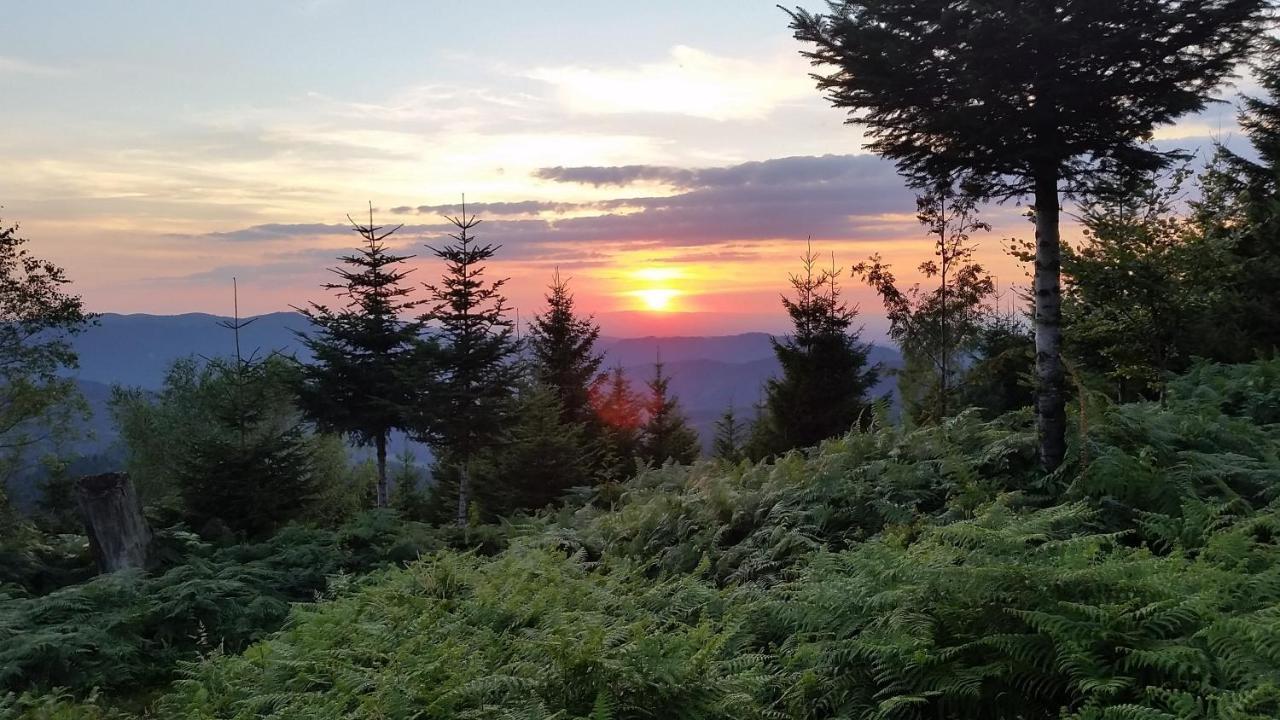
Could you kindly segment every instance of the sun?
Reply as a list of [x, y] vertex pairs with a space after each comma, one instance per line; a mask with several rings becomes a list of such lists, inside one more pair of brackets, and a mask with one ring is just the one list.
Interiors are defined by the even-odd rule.
[[677, 290], [663, 288], [635, 290], [633, 294], [640, 299], [646, 308], [651, 311], [660, 312], [669, 310], [673, 299], [679, 294]]

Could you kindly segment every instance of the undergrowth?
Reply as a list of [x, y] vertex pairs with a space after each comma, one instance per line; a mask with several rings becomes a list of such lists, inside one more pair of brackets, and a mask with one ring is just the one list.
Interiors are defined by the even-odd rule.
[[[0, 701], [0, 718], [110, 718], [124, 706], [108, 692], [142, 681], [121, 671], [134, 665], [137, 642], [149, 658], [181, 646], [180, 679], [131, 713], [167, 718], [731, 718], [1262, 719], [1280, 715], [1280, 361], [1233, 367], [1202, 366], [1172, 385], [1167, 403], [1088, 407], [1065, 468], [1047, 477], [1035, 472], [1030, 418], [1019, 414], [988, 423], [967, 413], [931, 429], [872, 428], [763, 465], [708, 463], [652, 469], [626, 484], [611, 508], [584, 505], [505, 530], [481, 552], [447, 538], [414, 546], [424, 556], [402, 568], [386, 542], [353, 565], [359, 533], [316, 549], [285, 535], [275, 549], [223, 550], [158, 576], [102, 578], [40, 598], [11, 597], [0, 602], [0, 666], [28, 668], [6, 682], [32, 691]], [[245, 593], [256, 572], [273, 577], [275, 593]], [[383, 516], [367, 521], [398, 537], [396, 520]], [[308, 592], [324, 601], [287, 607]], [[383, 565], [359, 580], [345, 573]], [[204, 641], [189, 641], [194, 628], [205, 627]]]

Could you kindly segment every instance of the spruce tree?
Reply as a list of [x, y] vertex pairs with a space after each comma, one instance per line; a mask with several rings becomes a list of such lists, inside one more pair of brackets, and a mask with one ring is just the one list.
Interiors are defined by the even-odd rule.
[[741, 461], [745, 456], [745, 449], [749, 429], [738, 418], [732, 403], [715, 423], [716, 433], [713, 443], [712, 456], [718, 459], [735, 463]]
[[990, 230], [990, 226], [976, 218], [976, 199], [971, 195], [944, 186], [917, 197], [918, 219], [933, 240], [935, 259], [920, 263], [919, 272], [937, 285], [926, 291], [918, 284], [901, 290], [891, 269], [878, 254], [853, 268], [854, 274], [863, 278], [881, 297], [890, 325], [890, 337], [901, 347], [905, 367], [898, 373], [899, 389], [905, 411], [916, 421], [939, 421], [956, 409], [952, 398], [959, 390], [961, 371], [977, 340], [985, 314], [985, 303], [995, 290], [992, 278], [973, 259], [974, 248], [969, 243], [972, 232]]
[[773, 348], [782, 369], [782, 376], [768, 381], [766, 403], [769, 426], [773, 433], [771, 453], [815, 445], [825, 439], [848, 432], [861, 419], [868, 419], [868, 396], [878, 377], [878, 369], [868, 365], [869, 346], [860, 341], [860, 329], [851, 329], [858, 313], [842, 300], [838, 283], [841, 272], [835, 268], [824, 270], [817, 269], [817, 257], [810, 247], [802, 258], [803, 273], [790, 276], [794, 298], [782, 296], [782, 302], [793, 324], [793, 333], [781, 340], [773, 339]]
[[1029, 322], [1011, 313], [1001, 312], [997, 301], [996, 307], [983, 321], [974, 342], [972, 362], [965, 374], [958, 398], [961, 406], [979, 408], [985, 418], [992, 419], [1008, 412], [1032, 406], [1034, 402], [1034, 343]]
[[776, 453], [779, 445], [779, 434], [774, 425], [774, 420], [768, 409], [767, 395], [768, 383], [761, 388], [761, 395], [752, 406], [753, 415], [749, 424], [745, 442], [743, 448], [743, 453], [746, 458], [754, 462], [759, 462], [768, 458]]
[[591, 404], [591, 389], [597, 379], [603, 356], [596, 349], [600, 330], [590, 317], [582, 317], [575, 314], [573, 294], [569, 291], [567, 279], [562, 279], [557, 269], [553, 275], [546, 299], [548, 308], [531, 322], [526, 342], [533, 361], [535, 379], [552, 390], [558, 398], [564, 413], [565, 422], [591, 424], [595, 419]]
[[634, 391], [623, 369], [619, 365], [597, 379], [592, 394], [592, 406], [600, 424], [603, 440], [603, 452], [599, 463], [601, 479], [605, 481], [616, 481], [629, 476], [635, 467], [639, 448], [641, 428], [644, 422], [642, 402]]
[[1197, 209], [1198, 221], [1209, 236], [1229, 247], [1232, 261], [1231, 300], [1219, 321], [1228, 331], [1221, 335], [1220, 349], [1231, 351], [1230, 361], [1251, 361], [1255, 356], [1280, 351], [1280, 265], [1280, 39], [1267, 36], [1252, 73], [1263, 94], [1245, 97], [1239, 121], [1253, 151], [1251, 156], [1238, 154], [1220, 145], [1214, 162], [1203, 180], [1204, 191]]
[[498, 451], [494, 484], [501, 486], [504, 504], [495, 510], [506, 512], [514, 510], [536, 510], [555, 503], [571, 488], [585, 486], [590, 483], [590, 470], [595, 459], [585, 436], [586, 430], [582, 423], [566, 421], [557, 392], [551, 387], [535, 383], [522, 388], [518, 402], [516, 419]]
[[680, 464], [692, 464], [700, 453], [699, 439], [695, 430], [690, 426], [677, 398], [671, 395], [669, 386], [670, 378], [665, 375], [663, 363], [659, 360], [654, 364], [654, 376], [646, 383], [649, 391], [646, 406], [646, 420], [641, 429], [638, 456], [647, 463], [659, 466], [671, 459]]
[[1067, 349], [1078, 368], [1106, 381], [1118, 402], [1161, 398], [1170, 375], [1187, 371], [1194, 357], [1218, 357], [1218, 322], [1240, 312], [1232, 305], [1222, 318], [1223, 299], [1240, 274], [1232, 262], [1229, 249], [1202, 234], [1193, 219], [1179, 212], [1189, 171], [1184, 167], [1167, 176], [1153, 174], [1125, 198], [1086, 199], [1082, 204], [1083, 239], [1074, 247], [1064, 247], [1064, 327], [1069, 331]]
[[446, 265], [440, 284], [426, 284], [432, 307], [420, 320], [433, 326], [438, 347], [430, 356], [421, 375], [429, 388], [429, 407], [423, 408], [415, 433], [435, 448], [441, 462], [453, 466], [457, 480], [455, 522], [460, 526], [467, 525], [472, 497], [470, 463], [499, 439], [510, 423], [514, 388], [518, 375], [515, 363], [517, 348], [502, 289], [506, 280], [485, 281], [485, 263], [493, 258], [500, 246], [478, 243], [471, 231], [481, 222], [473, 215], [468, 215], [464, 202], [460, 216], [447, 218], [457, 231], [449, 235], [451, 242], [439, 248], [428, 246], [429, 250]]
[[290, 365], [280, 356], [269, 356], [264, 360], [236, 358], [210, 361], [200, 373], [200, 381], [210, 400], [208, 424], [203, 431], [183, 438], [178, 454], [177, 472], [186, 516], [195, 528], [206, 529], [211, 520], [239, 533], [260, 537], [305, 514], [317, 496], [317, 483], [306, 436], [292, 403], [294, 379]]
[[395, 471], [391, 478], [392, 486], [392, 505], [406, 519], [421, 520], [427, 516], [429, 503], [422, 488], [423, 472], [417, 464], [415, 454], [407, 446], [396, 457]]
[[967, 179], [981, 185], [984, 196], [1000, 199], [1031, 196], [1036, 224], [1034, 278], [1038, 424], [1042, 467], [1052, 470], [1065, 455], [1065, 378], [1061, 355], [1061, 319], [1059, 206], [1061, 193], [1073, 194], [1102, 176], [1152, 171], [1168, 164], [1175, 155], [1146, 145], [1154, 128], [1204, 108], [1261, 32], [1267, 0], [1052, 0], [1040, 2], [1021, 0], [830, 0], [825, 15], [798, 9], [789, 13], [796, 38], [809, 46], [803, 54], [823, 70], [813, 77], [835, 107], [848, 110], [850, 121], [864, 125], [870, 150], [894, 161], [913, 186], [925, 187]]
[[307, 309], [298, 309], [312, 322], [311, 334], [297, 333], [314, 358], [304, 368], [300, 399], [304, 411], [322, 430], [344, 434], [360, 444], [374, 446], [377, 471], [376, 506], [388, 508], [387, 443], [391, 431], [408, 429], [416, 397], [410, 375], [424, 323], [403, 317], [420, 303], [408, 299], [411, 289], [401, 283], [411, 271], [402, 265], [414, 256], [393, 254], [384, 241], [401, 227], [386, 228], [373, 225], [372, 207], [368, 226], [350, 221], [364, 242], [356, 252], [339, 258], [345, 267], [331, 269], [341, 280], [323, 287], [336, 292], [343, 305], [336, 309], [312, 301]]

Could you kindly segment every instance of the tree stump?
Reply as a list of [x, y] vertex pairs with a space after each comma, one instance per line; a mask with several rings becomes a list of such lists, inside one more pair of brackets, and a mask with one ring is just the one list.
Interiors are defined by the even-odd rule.
[[77, 501], [86, 527], [91, 549], [100, 572], [109, 573], [124, 569], [145, 567], [148, 551], [152, 536], [151, 530], [143, 514], [141, 503], [127, 474], [121, 473], [106, 473], [99, 475], [81, 477], [76, 484]]

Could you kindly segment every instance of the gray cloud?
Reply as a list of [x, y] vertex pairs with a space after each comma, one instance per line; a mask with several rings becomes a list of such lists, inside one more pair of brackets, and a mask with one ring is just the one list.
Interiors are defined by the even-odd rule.
[[[596, 261], [600, 252], [629, 248], [686, 248], [689, 261], [751, 258], [749, 243], [778, 239], [859, 240], [892, 239], [904, 235], [904, 222], [884, 216], [914, 212], [914, 198], [888, 162], [868, 155], [829, 155], [818, 157], [790, 157], [723, 167], [686, 170], [656, 166], [627, 166], [591, 168], [545, 168], [542, 172], [559, 182], [606, 182], [610, 178], [666, 177], [680, 184], [683, 191], [669, 196], [624, 197], [587, 203], [554, 203], [535, 200], [468, 204], [484, 220], [476, 231], [481, 241], [502, 244], [502, 259], [536, 262]], [[267, 224], [200, 237], [235, 241], [350, 234], [350, 228], [342, 224]], [[400, 250], [423, 253], [422, 245], [443, 243], [451, 227], [444, 220], [405, 226], [396, 234]], [[389, 211], [396, 214], [438, 215], [456, 211], [455, 206], [397, 206]], [[724, 248], [697, 252], [696, 247], [748, 243], [731, 254]], [[546, 216], [576, 211], [573, 217]]]
[[693, 169], [645, 165], [561, 167], [540, 168], [533, 173], [536, 178], [565, 183], [588, 184], [597, 187], [611, 185], [624, 186], [642, 182], [658, 182], [684, 189], [757, 186], [774, 187], [800, 183], [838, 182], [851, 176], [866, 175], [870, 169], [880, 176], [891, 165], [870, 155], [824, 155], [820, 156], [798, 156], [742, 163], [734, 166]]
[[199, 236], [211, 240], [248, 241], [255, 241], [283, 239], [305, 235], [330, 235], [345, 234], [351, 232], [350, 225], [311, 223], [313, 224], [285, 224], [271, 223], [230, 231], [209, 233]]
[[546, 167], [536, 170], [533, 174], [536, 178], [566, 183], [587, 184], [597, 187], [604, 186], [625, 186], [644, 181], [660, 182], [680, 187], [689, 187], [689, 183], [695, 176], [697, 171], [672, 167], [643, 165], [621, 166]]
[[[467, 212], [482, 215], [527, 215], [545, 212], [562, 213], [578, 208], [579, 204], [528, 200], [512, 202], [473, 203], [467, 204]], [[460, 204], [450, 204], [448, 205], [422, 205], [417, 207], [401, 206], [390, 208], [392, 214], [411, 214], [454, 215], [460, 211]]]

